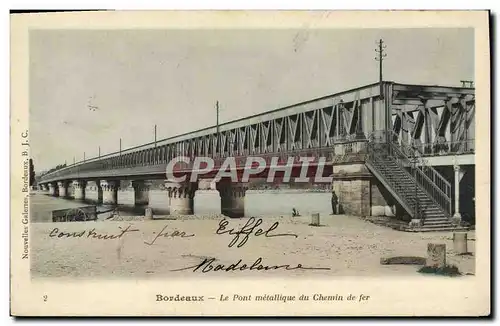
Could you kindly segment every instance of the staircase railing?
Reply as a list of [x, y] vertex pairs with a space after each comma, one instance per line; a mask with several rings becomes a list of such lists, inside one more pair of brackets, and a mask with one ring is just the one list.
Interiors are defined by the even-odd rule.
[[[368, 148], [369, 152], [375, 150], [374, 156], [386, 155], [394, 159], [399, 166], [409, 173], [407, 174], [416, 182], [419, 187], [429, 195], [436, 204], [438, 204], [448, 217], [452, 215], [451, 185], [442, 175], [431, 166], [427, 164], [425, 160], [419, 155], [418, 151], [408, 146], [404, 146], [398, 143], [398, 137], [392, 131], [388, 132], [382, 131], [371, 135]], [[412, 156], [410, 159], [408, 156]]]
[[[406, 194], [408, 190], [406, 185], [390, 177], [385, 169], [380, 169], [377, 165], [385, 165], [388, 157], [389, 150], [387, 144], [381, 143], [375, 143], [370, 141], [367, 146], [367, 153], [366, 163], [369, 163], [372, 168], [376, 170], [376, 171], [383, 180], [391, 189], [389, 189], [405, 208], [412, 217], [421, 216], [419, 207], [418, 207], [416, 198], [413, 196], [407, 196]], [[401, 163], [401, 161], [393, 160], [400, 168], [402, 170], [409, 173]]]

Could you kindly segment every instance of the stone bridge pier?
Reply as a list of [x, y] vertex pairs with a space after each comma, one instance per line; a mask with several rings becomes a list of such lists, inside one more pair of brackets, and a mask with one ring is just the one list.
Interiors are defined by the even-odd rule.
[[396, 216], [402, 208], [377, 179], [371, 175], [364, 163], [359, 162], [357, 163], [340, 164], [333, 166], [333, 177], [332, 190], [337, 194], [340, 213], [357, 216]]
[[98, 204], [102, 203], [103, 195], [102, 188], [100, 184], [100, 181], [88, 181], [87, 183], [86, 181], [85, 195], [87, 199], [95, 200]]
[[112, 205], [116, 205], [118, 202], [118, 189], [120, 184], [119, 181], [109, 180], [100, 180], [100, 185], [102, 193], [102, 203], [105, 204]]
[[59, 196], [58, 187], [56, 187], [56, 183], [50, 182], [49, 184], [48, 182], [49, 194], [52, 196], [57, 197]]
[[143, 181], [142, 181], [137, 180], [132, 182], [132, 186], [134, 190], [134, 204], [137, 206], [148, 205], [149, 203], [149, 193], [150, 183]]
[[75, 200], [83, 200], [85, 199], [85, 195], [86, 181], [78, 180], [74, 180], [73, 183], [74, 194], [73, 195]]
[[231, 217], [243, 217], [245, 212], [244, 203], [246, 190], [248, 189], [247, 185], [238, 183], [224, 182], [217, 182], [217, 189], [219, 192], [221, 200], [221, 214]]
[[64, 198], [69, 196], [68, 190], [69, 184], [69, 182], [67, 181], [60, 181], [58, 182], [57, 182], [59, 194], [59, 198], [60, 197]]
[[179, 183], [171, 182], [167, 180], [165, 183], [165, 187], [168, 191], [170, 212], [171, 215], [189, 215], [193, 214], [194, 210], [194, 196], [197, 189], [198, 184], [196, 183], [187, 182]]

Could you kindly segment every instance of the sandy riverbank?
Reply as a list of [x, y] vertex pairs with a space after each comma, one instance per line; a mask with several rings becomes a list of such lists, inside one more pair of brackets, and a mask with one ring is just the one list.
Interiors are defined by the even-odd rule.
[[[250, 270], [226, 272], [222, 271], [205, 273], [206, 276], [307, 276], [382, 276], [417, 275], [418, 266], [395, 265], [389, 266], [380, 264], [380, 258], [397, 255], [426, 257], [427, 242], [446, 243], [448, 251], [448, 263], [457, 265], [462, 273], [475, 273], [474, 256], [458, 256], [453, 253], [452, 232], [426, 233], [407, 233], [372, 224], [356, 217], [339, 215], [335, 216], [322, 216], [320, 227], [309, 227], [310, 217], [266, 217], [258, 228], [267, 229], [279, 221], [279, 226], [268, 234], [293, 234], [297, 236], [268, 237], [251, 235], [246, 243], [238, 249], [241, 238], [232, 247], [228, 247], [235, 236], [227, 234], [215, 235], [222, 217], [213, 216], [209, 218], [193, 216], [175, 220], [85, 222], [63, 223], [31, 223], [31, 261], [33, 277], [121, 277], [148, 278], [168, 275], [170, 277], [203, 275], [199, 269], [196, 273], [191, 269], [180, 271], [171, 271], [200, 264], [205, 259], [214, 258], [214, 266], [221, 264], [228, 266], [241, 260], [240, 266], [245, 263], [250, 267], [260, 256], [262, 265], [284, 265], [320, 268], [329, 268], [329, 270], [305, 270], [301, 269], [262, 271]], [[242, 227], [249, 219], [230, 219], [226, 229]], [[139, 231], [127, 231], [120, 239], [96, 239], [98, 235], [118, 235], [128, 227]], [[184, 236], [154, 238], [166, 226], [165, 232], [185, 232]], [[67, 233], [84, 233], [81, 237], [57, 236], [61, 231]], [[474, 241], [469, 241], [469, 251], [475, 253]], [[468, 237], [474, 239], [474, 232], [470, 232]]]

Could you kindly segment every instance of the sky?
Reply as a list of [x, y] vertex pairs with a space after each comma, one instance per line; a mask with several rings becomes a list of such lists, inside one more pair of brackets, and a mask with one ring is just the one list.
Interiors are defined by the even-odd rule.
[[100, 145], [101, 155], [118, 150], [121, 137], [123, 149], [153, 141], [155, 123], [159, 139], [216, 125], [215, 102], [219, 101], [221, 123], [372, 83], [378, 81], [378, 62], [374, 61], [377, 41], [382, 38], [387, 46], [384, 64], [384, 80], [414, 84], [461, 86], [460, 80], [474, 80], [474, 38], [472, 29], [422, 29], [409, 29], [211, 30], [30, 30], [30, 133], [31, 153], [36, 171], [47, 170], [59, 164], [82, 160], [85, 152], [86, 158], [97, 156]]

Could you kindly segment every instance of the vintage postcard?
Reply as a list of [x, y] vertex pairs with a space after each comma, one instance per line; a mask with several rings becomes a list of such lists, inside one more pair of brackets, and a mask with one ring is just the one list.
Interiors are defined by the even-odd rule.
[[16, 316], [486, 316], [490, 314], [490, 95], [489, 13], [485, 11], [158, 11], [124, 12], [116, 11], [11, 15], [11, 313]]

